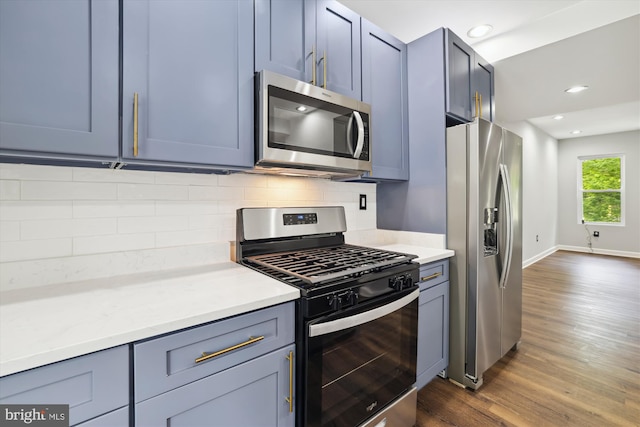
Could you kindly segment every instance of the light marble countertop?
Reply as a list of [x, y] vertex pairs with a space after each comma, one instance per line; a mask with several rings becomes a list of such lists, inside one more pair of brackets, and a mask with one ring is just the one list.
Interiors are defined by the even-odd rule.
[[300, 298], [298, 289], [230, 261], [207, 266], [110, 278], [10, 291], [0, 294], [0, 377], [50, 363], [197, 325]]
[[[233, 262], [222, 262], [206, 266], [114, 277], [9, 291], [0, 294], [0, 377], [51, 363], [247, 312], [299, 298], [300, 290]], [[363, 245], [399, 252], [417, 255], [416, 262], [423, 264], [454, 256], [454, 250], [438, 249], [410, 243], [372, 244]]]
[[386, 250], [410, 254], [417, 255], [417, 259], [412, 260], [421, 264], [425, 264], [454, 256], [454, 250], [431, 248], [408, 244], [387, 244], [385, 245], [375, 246], [375, 247]]

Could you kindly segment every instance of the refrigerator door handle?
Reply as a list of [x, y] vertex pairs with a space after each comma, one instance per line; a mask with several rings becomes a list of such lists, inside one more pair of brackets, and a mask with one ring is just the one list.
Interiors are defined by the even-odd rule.
[[506, 164], [500, 164], [499, 168], [500, 170], [500, 175], [502, 182], [502, 188], [504, 193], [506, 206], [506, 220], [507, 226], [506, 228], [507, 232], [505, 258], [504, 265], [500, 277], [499, 284], [500, 288], [505, 288], [511, 265], [513, 246], [513, 229], [512, 216], [513, 212], [512, 210], [511, 187], [508, 168]]

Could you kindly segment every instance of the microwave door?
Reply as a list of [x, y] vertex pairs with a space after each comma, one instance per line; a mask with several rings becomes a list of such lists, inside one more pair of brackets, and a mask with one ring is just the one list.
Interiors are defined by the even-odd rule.
[[363, 122], [359, 114], [345, 107], [325, 102], [296, 93], [269, 87], [269, 147], [299, 152], [305, 152], [335, 157], [354, 158], [358, 150], [358, 144], [363, 138]]

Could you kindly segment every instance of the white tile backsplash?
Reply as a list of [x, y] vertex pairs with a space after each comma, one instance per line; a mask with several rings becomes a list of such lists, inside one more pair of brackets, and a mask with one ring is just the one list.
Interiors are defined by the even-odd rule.
[[0, 164], [0, 180], [8, 180], [12, 179], [21, 180], [32, 180], [55, 181], [72, 181], [72, 168], [67, 168], [54, 166], [30, 165], [27, 167], [21, 164]]
[[[0, 263], [23, 260], [33, 260], [47, 258], [52, 258], [68, 256], [72, 255], [72, 238], [57, 239], [33, 240], [29, 241], [25, 240], [15, 241], [0, 242]], [[0, 275], [4, 275], [4, 266], [0, 266]]]
[[20, 235], [22, 240], [31, 240], [70, 237], [104, 235], [115, 234], [117, 230], [117, 222], [115, 218], [84, 218], [80, 219], [53, 219], [22, 221], [20, 226], [21, 231]]
[[117, 184], [113, 183], [92, 182], [92, 183], [83, 182], [39, 181], [22, 181], [21, 186], [21, 200], [115, 200], [117, 197]]
[[68, 218], [72, 218], [73, 208], [73, 202], [68, 200], [52, 201], [22, 201], [4, 201], [0, 202], [0, 221], [20, 220], [41, 219]]
[[155, 248], [156, 236], [154, 233], [137, 233], [135, 234], [122, 234], [103, 236], [95, 236], [79, 237], [73, 238], [73, 255], [80, 255], [137, 250]]
[[189, 188], [190, 187], [182, 185], [143, 184], [118, 184], [118, 199], [123, 200], [188, 200]]
[[0, 183], [0, 200], [19, 200], [21, 192], [20, 189], [20, 181], [14, 180], [2, 180]]
[[[229, 241], [235, 239], [236, 209], [243, 207], [337, 205], [346, 206], [348, 229], [367, 235], [365, 231], [376, 228], [376, 186], [371, 184], [335, 182], [329, 180], [247, 174], [220, 175], [100, 169], [12, 164], [0, 164], [0, 230], [0, 291], [58, 283], [201, 265], [229, 260]], [[358, 209], [358, 194], [367, 194], [368, 208], [365, 212]]]

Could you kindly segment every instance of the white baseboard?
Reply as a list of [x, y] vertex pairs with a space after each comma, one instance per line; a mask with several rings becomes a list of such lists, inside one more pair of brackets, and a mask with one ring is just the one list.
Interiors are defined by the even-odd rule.
[[599, 254], [603, 255], [607, 255], [623, 257], [634, 258], [640, 258], [640, 253], [636, 252], [624, 251], [613, 250], [594, 248], [591, 251], [589, 248], [576, 246], [558, 245], [555, 250], [562, 250], [578, 252]]
[[528, 259], [524, 261], [523, 260], [523, 265], [522, 267], [523, 269], [548, 256], [552, 254], [558, 250], [559, 248], [558, 246], [554, 246], [543, 252]]

